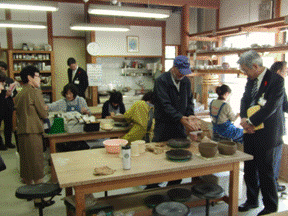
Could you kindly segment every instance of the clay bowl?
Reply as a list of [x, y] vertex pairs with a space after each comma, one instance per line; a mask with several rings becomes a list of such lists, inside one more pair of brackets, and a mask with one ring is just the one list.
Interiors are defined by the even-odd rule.
[[227, 155], [231, 155], [235, 154], [235, 153], [237, 149], [237, 144], [233, 142], [229, 141], [222, 141], [218, 143], [218, 149], [220, 154]]
[[126, 119], [125, 121], [124, 115], [117, 115], [113, 117], [112, 117], [115, 122], [126, 122]]
[[200, 143], [199, 146], [199, 151], [202, 157], [210, 158], [215, 156], [218, 150], [218, 144], [214, 143]]
[[168, 141], [167, 145], [173, 148], [189, 148], [191, 144], [191, 141], [185, 138], [174, 138], [176, 139], [172, 139], [168, 140]]

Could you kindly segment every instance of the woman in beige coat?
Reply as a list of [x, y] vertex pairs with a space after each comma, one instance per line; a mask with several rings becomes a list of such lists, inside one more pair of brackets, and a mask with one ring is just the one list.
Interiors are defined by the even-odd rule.
[[20, 93], [15, 97], [15, 105], [17, 116], [17, 131], [19, 143], [20, 165], [20, 176], [22, 177], [26, 185], [33, 184], [38, 184], [43, 182], [44, 172], [44, 163], [43, 150], [42, 133], [44, 132], [43, 123], [43, 119], [47, 117], [47, 111], [45, 110], [45, 106], [44, 101], [41, 90], [39, 89], [40, 85], [40, 78], [39, 71], [36, 67], [32, 66], [27, 66], [22, 70], [20, 74], [22, 80], [24, 84], [22, 89]]

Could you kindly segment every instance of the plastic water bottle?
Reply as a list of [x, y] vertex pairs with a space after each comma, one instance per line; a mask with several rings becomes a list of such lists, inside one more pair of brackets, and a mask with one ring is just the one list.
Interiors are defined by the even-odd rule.
[[128, 170], [131, 169], [131, 147], [129, 146], [122, 146], [122, 152], [123, 168], [124, 170]]

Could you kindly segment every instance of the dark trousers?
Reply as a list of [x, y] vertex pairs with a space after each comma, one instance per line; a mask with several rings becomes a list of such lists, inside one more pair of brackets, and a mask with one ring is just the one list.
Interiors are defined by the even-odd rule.
[[274, 173], [276, 181], [279, 179], [279, 173], [281, 162], [282, 153], [282, 149], [283, 145], [281, 143], [279, 146], [275, 147], [274, 158]]
[[[3, 111], [0, 112], [4, 112], [0, 114], [0, 127], [3, 119], [4, 121], [4, 130], [5, 142], [6, 146], [7, 144], [11, 144], [12, 134], [13, 125], [12, 120], [13, 110], [9, 109], [6, 109]], [[2, 141], [2, 138], [1, 139]]]
[[253, 155], [255, 159], [248, 161], [244, 161], [244, 178], [247, 188], [247, 202], [250, 204], [258, 204], [258, 197], [260, 189], [263, 197], [263, 203], [266, 209], [273, 212], [278, 210], [278, 199], [276, 187], [276, 181], [274, 175], [274, 171], [273, 167], [274, 163], [274, 157], [275, 147], [273, 148], [265, 149], [261, 144], [259, 145], [260, 140], [254, 135], [244, 135], [244, 152]]

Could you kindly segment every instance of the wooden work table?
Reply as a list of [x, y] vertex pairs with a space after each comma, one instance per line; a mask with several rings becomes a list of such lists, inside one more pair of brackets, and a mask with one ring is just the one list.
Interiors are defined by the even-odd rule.
[[[61, 188], [66, 188], [66, 195], [72, 195], [72, 187], [75, 191], [76, 211], [76, 216], [85, 215], [85, 194], [136, 186], [180, 179], [184, 178], [201, 176], [230, 170], [229, 208], [229, 216], [236, 216], [238, 211], [239, 165], [241, 161], [252, 160], [252, 156], [239, 151], [232, 156], [227, 156], [219, 155], [211, 159], [202, 158], [198, 153], [197, 143], [194, 142], [190, 149], [194, 154], [192, 160], [185, 162], [174, 162], [166, 159], [165, 153], [157, 155], [147, 152], [137, 157], [132, 157], [131, 163], [132, 167], [130, 170], [123, 170], [122, 163], [122, 159], [116, 154], [109, 154], [103, 149], [86, 150], [74, 152], [58, 153], [52, 154], [52, 159], [58, 179]], [[114, 174], [105, 176], [94, 176], [93, 173], [95, 167], [107, 166], [116, 170]]]

